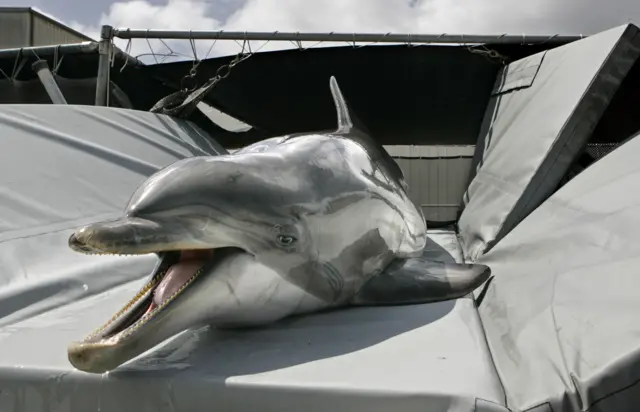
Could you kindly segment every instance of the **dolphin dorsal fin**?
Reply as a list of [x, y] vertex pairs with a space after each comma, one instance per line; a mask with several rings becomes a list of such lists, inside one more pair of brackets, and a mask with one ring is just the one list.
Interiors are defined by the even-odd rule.
[[351, 131], [354, 127], [353, 121], [350, 114], [349, 109], [335, 77], [331, 75], [330, 82], [330, 87], [337, 113], [337, 133], [347, 133]]

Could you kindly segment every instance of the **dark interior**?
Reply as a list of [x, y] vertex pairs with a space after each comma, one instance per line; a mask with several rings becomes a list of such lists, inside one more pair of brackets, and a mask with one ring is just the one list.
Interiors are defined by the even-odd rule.
[[[457, 145], [475, 144], [495, 77], [502, 64], [554, 47], [559, 44], [526, 45], [502, 45], [471, 48], [459, 46], [418, 46], [396, 45], [357, 48], [338, 47], [258, 53], [232, 69], [231, 74], [217, 85], [205, 98], [205, 102], [252, 126], [251, 131], [236, 133], [227, 131], [217, 126], [198, 110], [188, 118], [210, 133], [219, 143], [228, 148], [240, 147], [269, 137], [295, 132], [330, 129], [335, 127], [335, 113], [328, 85], [330, 76], [334, 75], [353, 109], [375, 138], [383, 144], [434, 144]], [[179, 89], [181, 81], [194, 65], [191, 61], [135, 66], [119, 55], [111, 71], [111, 79], [129, 98], [136, 110], [149, 110], [156, 102]], [[31, 68], [36, 55], [0, 53], [0, 68], [9, 76], [24, 59], [24, 63], [15, 78], [21, 81], [34, 80], [33, 85], [17, 85], [13, 92], [0, 94], [0, 103], [47, 102], [48, 98]], [[98, 56], [95, 52], [65, 54], [57, 74], [61, 79], [96, 79]], [[201, 85], [216, 74], [218, 69], [234, 57], [223, 57], [201, 61], [193, 85]], [[93, 104], [95, 97], [94, 85], [84, 83], [80, 90], [64, 90], [70, 104]], [[50, 68], [54, 67], [53, 52], [38, 51], [39, 57], [48, 61]], [[481, 51], [495, 50], [500, 57], [494, 58]], [[14, 86], [7, 82], [3, 88]]]
[[640, 61], [638, 59], [623, 81], [597, 125], [587, 144], [583, 149], [560, 182], [558, 189], [597, 161], [634, 136], [640, 131]]

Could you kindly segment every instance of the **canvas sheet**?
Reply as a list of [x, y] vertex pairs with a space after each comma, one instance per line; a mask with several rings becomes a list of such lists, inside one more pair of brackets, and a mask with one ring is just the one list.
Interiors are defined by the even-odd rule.
[[491, 267], [494, 277], [479, 310], [496, 366], [507, 393], [509, 407], [516, 411], [555, 412], [569, 411], [612, 412], [633, 412], [639, 410], [640, 400], [640, 252], [640, 192], [637, 188], [640, 181], [640, 137], [636, 136], [585, 170], [548, 199], [479, 261]]
[[[397, 411], [472, 412], [503, 411], [504, 395], [493, 366], [473, 299], [468, 298], [434, 304], [387, 308], [361, 308], [294, 319], [252, 331], [216, 331], [208, 328], [186, 332], [108, 375], [93, 375], [75, 371], [67, 361], [66, 345], [92, 331], [131, 298], [155, 264], [155, 257], [120, 257], [86, 256], [72, 252], [66, 242], [74, 227], [118, 215], [137, 186], [154, 171], [186, 156], [213, 155], [224, 151], [193, 125], [159, 115], [111, 108], [49, 105], [0, 106], [0, 239], [0, 411], [90, 411], [113, 412], [214, 410], [231, 411]], [[428, 251], [435, 259], [462, 259], [454, 232], [433, 231]]]
[[[191, 124], [147, 113], [100, 107], [44, 105], [0, 105], [0, 114], [0, 255], [0, 324], [6, 324], [79, 298], [99, 293], [140, 274], [128, 272], [133, 268], [146, 267], [150, 264], [148, 257], [129, 262], [108, 257], [104, 260], [97, 260], [71, 252], [65, 243], [72, 229], [86, 223], [119, 216], [137, 186], [149, 175], [167, 165], [187, 156], [213, 154], [223, 151], [199, 129]], [[96, 271], [97, 266], [113, 264], [113, 274], [107, 276]]]
[[464, 196], [465, 206], [459, 222], [460, 236], [465, 257], [469, 260], [475, 260], [498, 242], [552, 193], [578, 153], [582, 149], [624, 78], [640, 55], [640, 37], [637, 26], [625, 25], [515, 62], [505, 67], [497, 78], [476, 148], [471, 181]]

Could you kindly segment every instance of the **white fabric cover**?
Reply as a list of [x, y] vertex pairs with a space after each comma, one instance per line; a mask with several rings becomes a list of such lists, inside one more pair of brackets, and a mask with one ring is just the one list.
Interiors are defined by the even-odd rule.
[[476, 148], [472, 179], [464, 197], [465, 207], [459, 221], [460, 238], [466, 260], [475, 260], [499, 241], [553, 192], [579, 151], [585, 144], [598, 121], [626, 75], [640, 55], [640, 38], [637, 26], [625, 25], [509, 64], [498, 77]]
[[[148, 113], [108, 108], [44, 105], [0, 106], [0, 279], [0, 411], [59, 412], [91, 411], [112, 412], [217, 410], [222, 411], [364, 411], [503, 412], [504, 395], [493, 366], [473, 299], [469, 298], [435, 304], [387, 308], [359, 308], [294, 319], [252, 331], [213, 331], [208, 328], [187, 332], [116, 371], [100, 376], [75, 371], [67, 360], [66, 345], [90, 332], [130, 299], [155, 264], [155, 257], [120, 257], [86, 256], [70, 251], [66, 241], [75, 226], [118, 215], [137, 186], [151, 173], [181, 158], [196, 155], [213, 155], [224, 151], [192, 124]], [[454, 232], [434, 231], [428, 252], [436, 259], [462, 259]]]
[[585, 170], [548, 199], [479, 261], [490, 266], [494, 276], [479, 310], [495, 364], [506, 391], [509, 407], [515, 411], [556, 412], [566, 411], [615, 412], [634, 412], [639, 410], [640, 400], [640, 186], [640, 136], [636, 136]]

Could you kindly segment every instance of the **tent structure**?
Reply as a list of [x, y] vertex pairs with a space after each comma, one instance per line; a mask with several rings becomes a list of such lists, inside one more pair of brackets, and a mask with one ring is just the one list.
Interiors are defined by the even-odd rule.
[[493, 89], [487, 91], [484, 120], [479, 124], [474, 165], [465, 195], [465, 206], [455, 230], [430, 229], [429, 253], [434, 260], [480, 262], [490, 266], [494, 277], [471, 297], [425, 305], [351, 309], [291, 319], [251, 331], [220, 331], [209, 328], [187, 331], [107, 375], [90, 375], [74, 370], [66, 358], [66, 345], [111, 315], [135, 292], [155, 264], [155, 257], [84, 256], [73, 252], [67, 246], [68, 235], [79, 225], [118, 215], [136, 187], [152, 173], [182, 158], [227, 152], [214, 138], [193, 122], [138, 110], [74, 105], [0, 104], [0, 349], [0, 411], [184, 411], [188, 410], [279, 411], [411, 411], [484, 412], [637, 411], [640, 404], [640, 274], [640, 164], [640, 29], [627, 25], [516, 60], [495, 73]]
[[[493, 43], [469, 46], [430, 44], [415, 46], [397, 44], [368, 47], [330, 47], [257, 53], [233, 68], [229, 75], [204, 97], [204, 102], [250, 125], [252, 129], [241, 133], [232, 133], [216, 125], [198, 111], [187, 117], [226, 147], [235, 148], [273, 136], [294, 132], [320, 130], [333, 127], [335, 122], [331, 96], [326, 86], [329, 76], [336, 76], [362, 120], [381, 143], [390, 145], [421, 144], [472, 145], [476, 141], [488, 98], [503, 60], [514, 61], [567, 43], [575, 36], [543, 36], [544, 42], [530, 43], [521, 36], [512, 36], [513, 43], [502, 43], [499, 36], [493, 36]], [[0, 104], [49, 103], [50, 99], [31, 66], [38, 58], [46, 61], [69, 104], [94, 104], [96, 97], [97, 70], [100, 55], [98, 43], [40, 47], [33, 51], [20, 49], [0, 50], [0, 77]], [[168, 62], [144, 65], [115, 48], [109, 77], [112, 89], [119, 88], [132, 106], [122, 104], [112, 90], [109, 105], [147, 111], [161, 99], [185, 86], [202, 85], [215, 75], [236, 56], [227, 56], [200, 60], [193, 78], [194, 61]]]

